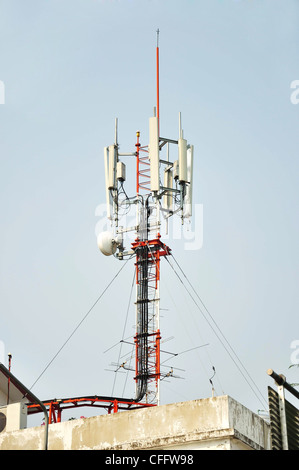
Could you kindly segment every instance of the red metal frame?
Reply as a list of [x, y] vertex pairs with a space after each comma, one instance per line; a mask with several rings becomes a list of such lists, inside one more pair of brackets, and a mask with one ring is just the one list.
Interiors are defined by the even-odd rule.
[[[157, 288], [157, 283], [160, 279], [160, 258], [171, 254], [171, 249], [160, 240], [161, 236], [158, 232], [158, 236], [156, 239], [150, 240], [141, 241], [137, 238], [135, 242], [131, 244], [134, 251], [141, 246], [155, 247], [157, 248], [152, 250], [148, 255], [148, 261], [156, 266], [154, 277], [156, 281], [155, 288]], [[138, 282], [138, 259], [135, 264], [136, 268], [136, 282]]]
[[[146, 193], [150, 193], [150, 165], [147, 146], [143, 147], [142, 148], [139, 139], [140, 133], [139, 131], [135, 134], [137, 135], [136, 150], [136, 190], [137, 196], [140, 194], [141, 190], [145, 191]], [[143, 156], [140, 152], [144, 152]]]
[[[66, 409], [76, 408], [89, 406], [96, 408], [103, 408], [110, 414], [111, 412], [115, 413], [121, 410], [133, 409], [154, 406], [154, 405], [146, 403], [140, 403], [133, 401], [105, 397], [99, 397], [95, 396], [93, 397], [83, 397], [63, 399], [55, 399], [42, 402], [48, 410], [49, 420], [49, 424], [61, 422], [62, 411]], [[36, 414], [42, 411], [39, 404], [34, 403], [27, 404], [28, 415]]]

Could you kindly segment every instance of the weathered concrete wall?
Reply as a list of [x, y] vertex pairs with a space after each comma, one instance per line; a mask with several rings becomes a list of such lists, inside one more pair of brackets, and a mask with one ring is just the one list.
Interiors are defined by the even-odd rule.
[[[260, 449], [269, 448], [269, 432], [267, 424], [259, 417], [248, 410], [228, 396], [211, 398], [178, 403], [157, 407], [121, 412], [110, 415], [104, 415], [49, 425], [49, 449], [58, 450], [85, 449], [120, 450], [161, 449], [224, 449]], [[44, 426], [8, 433], [0, 433], [0, 450], [27, 449], [43, 449]]]
[[235, 434], [238, 435], [243, 436], [244, 440], [250, 445], [254, 444], [262, 448], [263, 448], [267, 442], [267, 448], [270, 448], [270, 434], [269, 425], [262, 419], [257, 415], [253, 413], [248, 409], [229, 397], [228, 398], [229, 426], [235, 430]]

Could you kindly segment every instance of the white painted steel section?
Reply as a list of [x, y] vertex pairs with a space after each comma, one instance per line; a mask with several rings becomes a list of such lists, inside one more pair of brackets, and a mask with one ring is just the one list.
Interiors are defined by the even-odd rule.
[[282, 385], [278, 387], [279, 404], [280, 420], [281, 428], [282, 446], [283, 450], [288, 450], [288, 438], [287, 427], [286, 414], [285, 401], [284, 386]]

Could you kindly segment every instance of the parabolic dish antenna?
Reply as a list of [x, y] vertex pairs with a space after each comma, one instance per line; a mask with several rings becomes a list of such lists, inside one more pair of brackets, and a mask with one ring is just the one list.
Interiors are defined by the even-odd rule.
[[115, 240], [112, 232], [106, 231], [100, 233], [97, 238], [97, 243], [98, 247], [102, 253], [106, 256], [109, 256], [115, 253], [117, 248], [117, 244], [116, 240]]

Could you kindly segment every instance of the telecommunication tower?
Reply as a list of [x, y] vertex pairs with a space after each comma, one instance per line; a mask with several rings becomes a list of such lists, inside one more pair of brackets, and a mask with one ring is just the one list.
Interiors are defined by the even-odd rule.
[[[111, 230], [99, 234], [97, 241], [99, 249], [106, 256], [112, 255], [119, 260], [135, 257], [136, 287], [136, 331], [134, 339], [135, 347], [135, 365], [136, 403], [144, 399], [146, 403], [159, 405], [161, 372], [160, 365], [160, 345], [161, 341], [160, 322], [160, 262], [162, 258], [171, 255], [171, 250], [161, 239], [161, 220], [164, 219], [168, 231], [168, 219], [173, 216], [179, 216], [183, 224], [186, 219], [190, 219], [192, 215], [192, 194], [193, 148], [184, 137], [181, 121], [181, 112], [179, 117], [178, 135], [176, 139], [164, 138], [160, 134], [159, 81], [159, 31], [158, 29], [156, 52], [156, 77], [157, 101], [153, 115], [149, 119], [149, 143], [143, 147], [140, 142], [140, 131], [136, 133], [135, 150], [124, 154], [119, 151], [118, 134], [118, 120], [115, 118], [115, 134], [114, 143], [104, 148], [105, 187], [108, 219], [111, 225]], [[128, 197], [125, 189], [126, 173], [125, 157], [134, 158], [136, 162], [136, 190], [134, 196]], [[123, 212], [129, 208], [135, 210], [136, 224], [132, 226], [122, 226]], [[134, 234], [134, 241], [127, 246], [126, 236], [130, 232]], [[175, 158], [170, 157], [175, 152]]]

